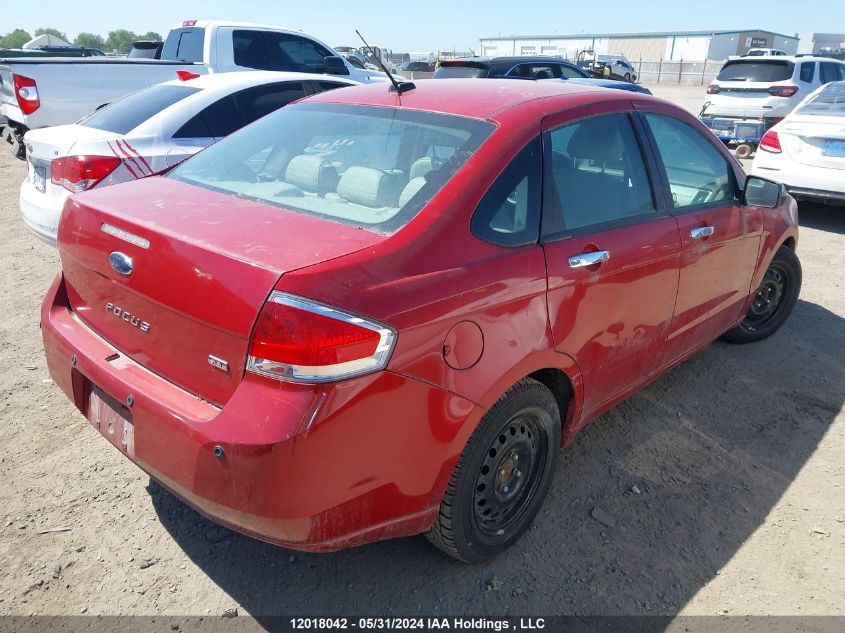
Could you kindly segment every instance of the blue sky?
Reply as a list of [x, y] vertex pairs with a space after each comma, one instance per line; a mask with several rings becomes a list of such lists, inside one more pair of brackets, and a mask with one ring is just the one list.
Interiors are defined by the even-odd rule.
[[625, 32], [746, 28], [759, 28], [792, 35], [797, 32], [845, 30], [845, 0], [739, 0], [702, 0], [695, 2], [676, 0], [621, 1], [489, 0], [466, 2], [431, 0], [332, 0], [291, 2], [262, 0], [137, 0], [133, 2], [68, 0], [5, 0], [0, 34], [19, 26], [31, 32], [39, 26], [55, 27], [73, 37], [80, 31], [104, 33], [120, 27], [141, 33], [151, 30], [164, 34], [173, 24], [189, 18], [234, 19], [275, 24], [301, 29], [332, 45], [359, 45], [353, 30], [358, 27], [370, 43], [392, 48], [398, 52], [477, 47], [479, 37], [497, 35], [596, 32]]

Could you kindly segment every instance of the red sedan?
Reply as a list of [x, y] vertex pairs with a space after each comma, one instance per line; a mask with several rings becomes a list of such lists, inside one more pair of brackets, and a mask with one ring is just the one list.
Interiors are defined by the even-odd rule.
[[442, 550], [463, 561], [485, 560], [512, 545], [535, 518], [550, 484], [558, 454], [586, 423], [720, 336], [737, 343], [760, 340], [776, 332], [789, 316], [800, 290], [796, 204], [777, 183], [747, 176], [719, 141], [689, 113], [649, 96], [550, 82], [445, 80], [425, 82], [399, 95], [382, 84], [331, 91], [275, 112], [190, 159], [166, 175], [84, 193], [69, 199], [58, 230], [62, 270], [45, 299], [41, 317], [46, 354], [53, 379], [99, 431], [147, 473], [200, 512], [237, 531], [291, 548], [324, 551], [423, 532]]

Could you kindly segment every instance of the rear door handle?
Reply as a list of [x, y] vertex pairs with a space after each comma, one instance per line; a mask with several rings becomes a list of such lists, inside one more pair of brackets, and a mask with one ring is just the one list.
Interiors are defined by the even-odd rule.
[[700, 239], [714, 235], [714, 227], [710, 226], [704, 226], [706, 227], [695, 228], [690, 230], [690, 237], [694, 239]]
[[595, 265], [609, 260], [611, 254], [607, 251], [597, 251], [593, 252], [589, 252], [576, 255], [573, 256], [568, 259], [568, 265], [572, 268], [577, 268]]

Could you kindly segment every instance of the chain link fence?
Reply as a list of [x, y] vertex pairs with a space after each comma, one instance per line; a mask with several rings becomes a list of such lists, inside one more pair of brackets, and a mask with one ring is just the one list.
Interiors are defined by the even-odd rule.
[[662, 84], [696, 86], [701, 86], [709, 84], [719, 71], [724, 63], [723, 61], [687, 61], [683, 60], [673, 61], [649, 61], [641, 60], [633, 63], [638, 72], [638, 83], [651, 84]]

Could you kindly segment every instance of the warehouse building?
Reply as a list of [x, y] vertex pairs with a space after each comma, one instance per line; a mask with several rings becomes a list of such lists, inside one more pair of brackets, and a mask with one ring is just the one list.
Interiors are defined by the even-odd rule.
[[481, 54], [485, 56], [520, 55], [552, 55], [575, 59], [581, 50], [593, 50], [598, 54], [623, 55], [633, 62], [641, 59], [650, 61], [709, 60], [722, 60], [732, 55], [742, 55], [752, 48], [774, 48], [783, 50], [788, 54], [798, 53], [799, 37], [752, 29], [727, 31], [688, 31], [629, 34], [591, 34], [488, 37], [480, 39]]

